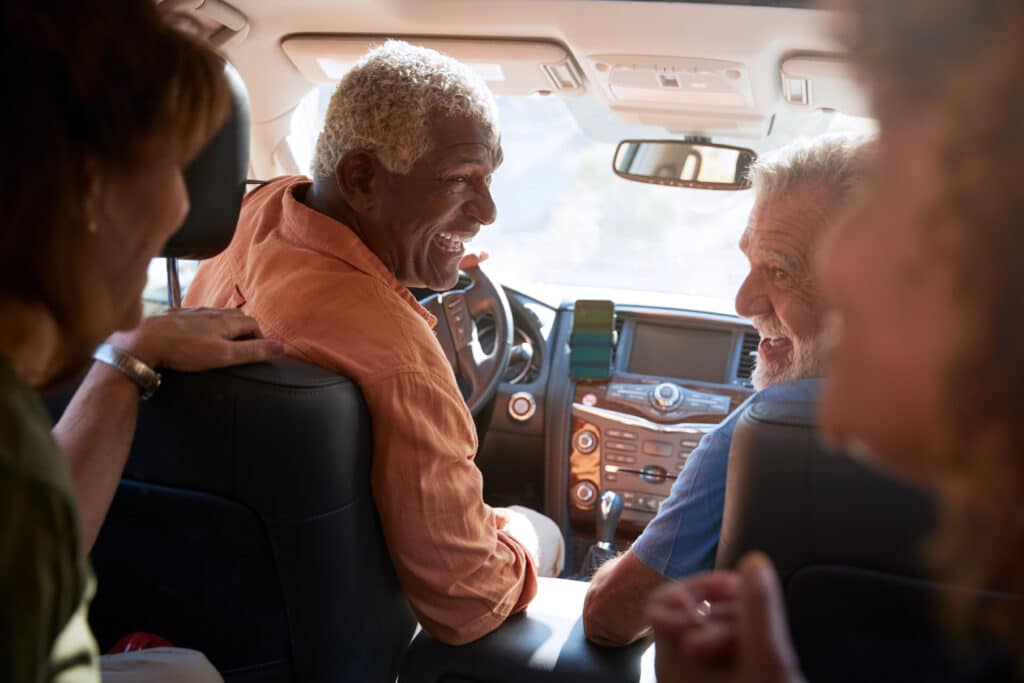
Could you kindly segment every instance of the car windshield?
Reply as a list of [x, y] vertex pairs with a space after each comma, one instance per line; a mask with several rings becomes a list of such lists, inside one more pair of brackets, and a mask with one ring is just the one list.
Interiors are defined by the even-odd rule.
[[[503, 284], [550, 303], [577, 298], [610, 298], [618, 303], [662, 306], [734, 314], [734, 296], [747, 271], [747, 261], [737, 247], [754, 199], [752, 191], [711, 191], [650, 185], [625, 180], [612, 173], [612, 161], [617, 141], [626, 137], [667, 137], [664, 130], [617, 124], [605, 106], [589, 95], [568, 99], [537, 96], [500, 96], [498, 100], [504, 162], [493, 178], [492, 193], [498, 210], [495, 224], [484, 227], [469, 248], [490, 250], [486, 271]], [[728, 141], [753, 146], [760, 154], [799, 137], [829, 131], [871, 131], [874, 123], [866, 119], [814, 112], [776, 121], [770, 141], [759, 145], [743, 140]], [[295, 112], [288, 142], [301, 171], [308, 174], [314, 146], [333, 87], [328, 84], [312, 90]]]

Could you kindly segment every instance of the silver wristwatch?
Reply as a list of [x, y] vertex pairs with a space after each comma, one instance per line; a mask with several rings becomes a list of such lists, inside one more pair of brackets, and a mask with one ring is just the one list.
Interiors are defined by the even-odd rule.
[[154, 394], [161, 384], [161, 375], [152, 368], [130, 354], [108, 343], [102, 343], [93, 354], [94, 359], [119, 370], [132, 380], [139, 386], [141, 399], [146, 400]]

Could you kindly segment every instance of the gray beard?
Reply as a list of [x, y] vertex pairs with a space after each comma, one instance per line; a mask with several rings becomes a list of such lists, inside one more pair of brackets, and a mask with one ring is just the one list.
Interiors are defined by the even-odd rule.
[[793, 345], [790, 357], [781, 363], [765, 363], [759, 353], [755, 362], [755, 368], [751, 376], [751, 381], [755, 389], [759, 391], [769, 386], [804, 379], [823, 376], [823, 362], [821, 350], [823, 347], [821, 335], [806, 339], [797, 339], [790, 337]]

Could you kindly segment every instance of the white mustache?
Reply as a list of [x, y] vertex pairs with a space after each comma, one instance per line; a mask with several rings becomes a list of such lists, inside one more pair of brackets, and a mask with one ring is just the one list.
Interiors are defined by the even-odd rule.
[[772, 315], [753, 319], [753, 325], [762, 338], [768, 338], [791, 337], [789, 330], [782, 324], [778, 317]]

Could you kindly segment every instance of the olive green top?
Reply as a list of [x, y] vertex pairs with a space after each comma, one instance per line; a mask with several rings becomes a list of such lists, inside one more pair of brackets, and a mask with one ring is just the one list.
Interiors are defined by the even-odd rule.
[[51, 421], [38, 397], [16, 377], [7, 360], [0, 356], [0, 680], [14, 682], [99, 683], [98, 649], [86, 621], [87, 604], [92, 590], [92, 577], [80, 548], [75, 505], [67, 465], [51, 435]]

